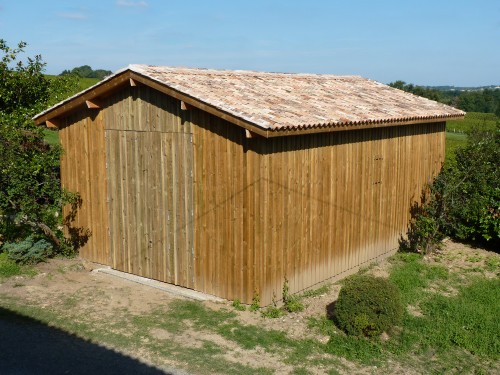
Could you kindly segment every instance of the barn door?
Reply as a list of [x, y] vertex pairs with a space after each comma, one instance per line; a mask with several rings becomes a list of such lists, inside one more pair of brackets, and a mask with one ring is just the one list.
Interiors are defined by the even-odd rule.
[[110, 243], [113, 268], [138, 275], [188, 287], [193, 287], [193, 224], [192, 135], [188, 133], [141, 132], [118, 130], [106, 130], [108, 187], [110, 215]]

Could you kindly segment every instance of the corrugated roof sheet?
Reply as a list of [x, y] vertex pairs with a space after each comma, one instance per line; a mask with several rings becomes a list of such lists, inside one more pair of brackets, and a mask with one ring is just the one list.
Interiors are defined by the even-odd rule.
[[463, 116], [464, 112], [449, 106], [417, 96], [359, 76], [343, 76], [312, 74], [275, 73], [166, 67], [142, 65], [129, 65], [130, 70], [159, 82], [218, 109], [250, 122], [266, 130], [289, 130], [309, 128], [377, 123], [390, 123], [419, 120], [442, 119]]

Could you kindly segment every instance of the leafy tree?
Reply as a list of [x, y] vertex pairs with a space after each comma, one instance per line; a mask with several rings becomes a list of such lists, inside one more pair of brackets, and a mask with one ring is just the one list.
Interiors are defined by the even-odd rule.
[[463, 91], [453, 90], [438, 90], [438, 89], [408, 84], [403, 81], [399, 80], [388, 84], [389, 86], [433, 100], [457, 107], [467, 112], [473, 112], [494, 113], [500, 117], [500, 89], [491, 89]]
[[45, 65], [40, 55], [22, 61], [18, 59], [27, 43], [22, 42], [15, 48], [9, 47], [4, 40], [0, 40], [0, 152], [1, 156], [0, 161], [0, 244], [9, 245], [29, 238], [34, 242], [45, 238], [56, 250], [68, 252], [70, 248], [62, 233], [62, 219], [60, 214], [62, 205], [77, 200], [76, 196], [61, 190], [58, 171], [59, 159], [61, 151], [59, 147], [53, 147], [44, 142], [43, 128], [35, 125], [31, 118], [50, 103], [52, 95], [63, 95], [65, 91], [70, 90], [65, 79], [49, 80], [43, 73]]
[[82, 66], [73, 68], [72, 70], [64, 70], [61, 74], [61, 76], [70, 75], [74, 75], [81, 78], [96, 78], [101, 80], [112, 73], [111, 71], [107, 70], [100, 69], [94, 70], [88, 65], [84, 65]]

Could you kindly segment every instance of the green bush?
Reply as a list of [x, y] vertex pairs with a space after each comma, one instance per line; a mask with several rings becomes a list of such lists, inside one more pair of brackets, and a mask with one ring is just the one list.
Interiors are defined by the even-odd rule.
[[500, 123], [495, 130], [474, 128], [469, 134], [466, 146], [458, 149], [454, 156], [454, 162], [446, 166], [426, 190], [420, 204], [415, 204], [412, 208], [412, 220], [408, 229], [407, 238], [401, 240], [401, 250], [414, 251], [425, 253], [431, 251], [438, 246], [443, 236], [449, 236], [458, 240], [480, 242], [483, 246], [495, 249], [500, 245]]
[[3, 244], [2, 249], [7, 253], [9, 258], [19, 264], [35, 264], [45, 260], [53, 254], [53, 245], [44, 239], [40, 239], [36, 240], [32, 235], [19, 242], [11, 242]]
[[340, 292], [334, 311], [334, 318], [339, 328], [350, 335], [359, 336], [374, 337], [388, 330], [393, 326], [399, 323], [403, 313], [403, 307], [399, 290], [388, 280], [381, 278], [365, 275], [356, 275], [346, 281]]

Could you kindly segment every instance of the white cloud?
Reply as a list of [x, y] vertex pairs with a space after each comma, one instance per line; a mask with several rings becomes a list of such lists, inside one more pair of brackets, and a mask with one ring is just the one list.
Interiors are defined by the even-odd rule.
[[149, 4], [145, 1], [139, 1], [121, 0], [117, 0], [115, 4], [121, 7], [147, 7], [148, 5]]
[[87, 17], [84, 13], [78, 12], [68, 12], [64, 13], [59, 13], [58, 16], [63, 18], [77, 20], [82, 20], [87, 19]]

